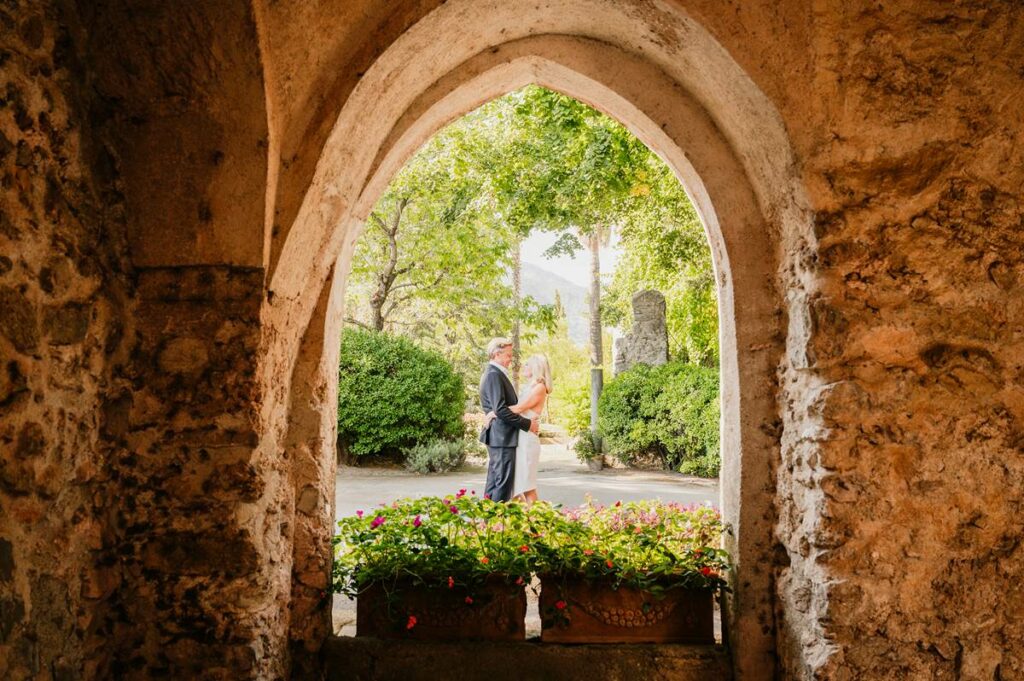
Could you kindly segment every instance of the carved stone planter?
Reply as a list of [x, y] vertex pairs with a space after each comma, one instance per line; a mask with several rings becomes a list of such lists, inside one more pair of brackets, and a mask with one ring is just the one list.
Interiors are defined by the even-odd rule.
[[560, 643], [676, 643], [715, 644], [713, 613], [714, 591], [674, 588], [658, 595], [625, 587], [613, 590], [610, 585], [560, 577], [541, 576], [540, 610], [543, 642]]
[[357, 636], [398, 639], [518, 641], [525, 640], [526, 593], [523, 585], [508, 584], [501, 580], [493, 580], [471, 593], [462, 588], [448, 589], [432, 589], [400, 583], [397, 587], [374, 584], [357, 597]]

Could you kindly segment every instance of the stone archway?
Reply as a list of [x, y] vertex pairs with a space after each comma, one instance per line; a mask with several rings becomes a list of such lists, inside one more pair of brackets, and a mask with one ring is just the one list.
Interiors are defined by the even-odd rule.
[[[526, 5], [495, 0], [223, 0], [217, 3], [165, 3], [143, 0], [85, 3], [15, 0], [0, 9], [0, 60], [9, 77], [0, 109], [0, 353], [0, 674], [29, 677], [39, 669], [91, 678], [164, 675], [263, 678], [288, 674], [288, 643], [314, 650], [328, 633], [316, 601], [328, 578], [330, 417], [331, 312], [345, 284], [343, 268], [374, 174], [402, 157], [401, 146], [464, 106], [502, 68], [487, 55], [500, 53], [631, 123], [684, 173], [692, 165], [714, 211], [705, 211], [734, 314], [738, 405], [724, 405], [738, 415], [741, 544], [763, 558], [740, 578], [742, 640], [737, 669], [776, 653], [783, 673], [795, 678], [858, 676], [1007, 678], [1023, 671], [1024, 627], [1020, 621], [1023, 395], [1021, 198], [1024, 181], [1021, 81], [1024, 12], [1016, 3], [810, 3], [802, 0], [537, 0]], [[663, 103], [686, 100], [699, 111], [692, 129], [660, 125], [683, 115]], [[769, 421], [744, 401], [778, 404]], [[621, 69], [634, 61], [647, 70], [631, 83]], [[514, 54], [515, 45], [543, 45], [544, 55]], [[729, 217], [752, 205], [748, 225]]]
[[[649, 59], [587, 36], [544, 34], [491, 45], [436, 77], [424, 73], [418, 88], [399, 105], [381, 106], [354, 93], [339, 115], [337, 131], [362, 141], [363, 150], [326, 146], [311, 192], [287, 239], [271, 285], [275, 291], [295, 291], [293, 263], [309, 263], [296, 253], [340, 254], [332, 274], [331, 296], [322, 295], [299, 360], [333, 377], [336, 350], [323, 343], [338, 336], [348, 259], [367, 213], [390, 178], [414, 150], [443, 125], [488, 100], [531, 82], [553, 88], [598, 107], [621, 121], [668, 161], [688, 190], [706, 226], [716, 266], [721, 324], [723, 421], [723, 512], [736, 531], [730, 547], [737, 561], [734, 604], [730, 617], [735, 666], [742, 678], [770, 677], [776, 668], [774, 611], [774, 467], [777, 460], [779, 411], [776, 405], [775, 375], [783, 356], [785, 303], [776, 282], [782, 259], [781, 235], [788, 229], [791, 240], [808, 224], [799, 209], [799, 185], [788, 174], [786, 146], [774, 149], [780, 168], [771, 168], [779, 186], [758, 188], [742, 158], [717, 125], [713, 116], [685, 87]], [[309, 424], [292, 427], [290, 441], [304, 443], [294, 455], [313, 476], [297, 480], [297, 489], [311, 485], [323, 495], [331, 490], [333, 450], [321, 451], [309, 442], [332, 445], [333, 419], [330, 386], [334, 380], [319, 375], [314, 381], [305, 369], [292, 382], [293, 405], [316, 405], [332, 418], [319, 422], [315, 437]], [[292, 593], [303, 615], [293, 611], [294, 641], [324, 630], [323, 622], [311, 628], [305, 621], [313, 603]], [[310, 559], [322, 565], [322, 557], [297, 535], [294, 554], [296, 572]], [[375, 77], [385, 81], [396, 76], [386, 70], [390, 55], [380, 57], [380, 72], [368, 71], [363, 82], [367, 93], [375, 93]], [[329, 529], [320, 527], [307, 534], [322, 542]], [[320, 352], [324, 360], [313, 363], [305, 353]], [[774, 199], [769, 205], [760, 200], [765, 193]], [[321, 239], [319, 248], [311, 249], [311, 239]], [[784, 212], [792, 222], [779, 223]], [[359, 170], [350, 162], [359, 155]]]

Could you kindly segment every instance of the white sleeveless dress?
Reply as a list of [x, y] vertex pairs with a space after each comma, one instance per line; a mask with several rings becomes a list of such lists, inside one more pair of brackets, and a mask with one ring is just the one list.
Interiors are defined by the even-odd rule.
[[[540, 452], [540, 440], [537, 434], [527, 431], [520, 431], [518, 439], [518, 445], [516, 449], [513, 496], [518, 495], [537, 488], [537, 474]], [[520, 415], [531, 419], [539, 416], [532, 408]], [[525, 397], [532, 386], [527, 386], [519, 394]]]

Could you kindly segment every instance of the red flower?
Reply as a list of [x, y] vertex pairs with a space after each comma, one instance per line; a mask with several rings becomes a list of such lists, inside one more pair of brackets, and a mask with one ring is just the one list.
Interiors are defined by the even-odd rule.
[[594, 551], [590, 549], [584, 549], [583, 553], [587, 556], [590, 556], [594, 554]]
[[456, 506], [452, 504], [449, 508], [449, 509], [452, 514], [458, 514], [458, 510]]
[[521, 545], [519, 548], [520, 552], [524, 553], [529, 552], [530, 548], [526, 545]]
[[381, 525], [385, 523], [385, 519], [382, 515], [377, 515], [371, 523], [371, 528], [375, 529]]
[[483, 564], [488, 564], [489, 562], [489, 558], [485, 556], [480, 558], [480, 562]]
[[456, 498], [459, 498], [464, 497], [467, 491], [464, 487], [457, 492]]
[[522, 585], [524, 581], [522, 577], [518, 577], [515, 582], [516, 585]]
[[617, 507], [621, 507], [622, 503], [621, 500], [619, 501], [617, 501], [614, 506]]
[[467, 605], [471, 605], [473, 602], [473, 601], [472, 597], [468, 596], [465, 597], [465, 602]]
[[451, 589], [454, 587], [454, 580], [452, 576], [448, 576], [448, 588]]
[[714, 571], [709, 567], [705, 566], [700, 569], [700, 572], [703, 576], [708, 577], [713, 575]]
[[606, 566], [610, 569], [614, 567], [614, 562], [609, 559], [607, 560], [606, 561]]
[[411, 630], [417, 623], [417, 619], [414, 615], [410, 615], [407, 622], [406, 627], [407, 630]]
[[416, 515], [413, 521], [413, 526], [415, 527], [419, 527], [422, 523], [420, 515]]
[[558, 600], [555, 604], [556, 609], [560, 610], [564, 610], [567, 606], [567, 603], [563, 600]]

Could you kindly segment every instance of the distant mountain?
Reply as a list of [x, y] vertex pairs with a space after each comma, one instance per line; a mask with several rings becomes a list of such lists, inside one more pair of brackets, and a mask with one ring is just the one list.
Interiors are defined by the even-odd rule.
[[587, 302], [587, 289], [571, 282], [554, 273], [527, 262], [522, 263], [522, 292], [524, 296], [530, 296], [539, 303], [549, 305], [555, 303], [555, 291], [558, 291], [567, 317], [569, 338], [578, 345], [586, 345], [589, 338], [589, 312]]

